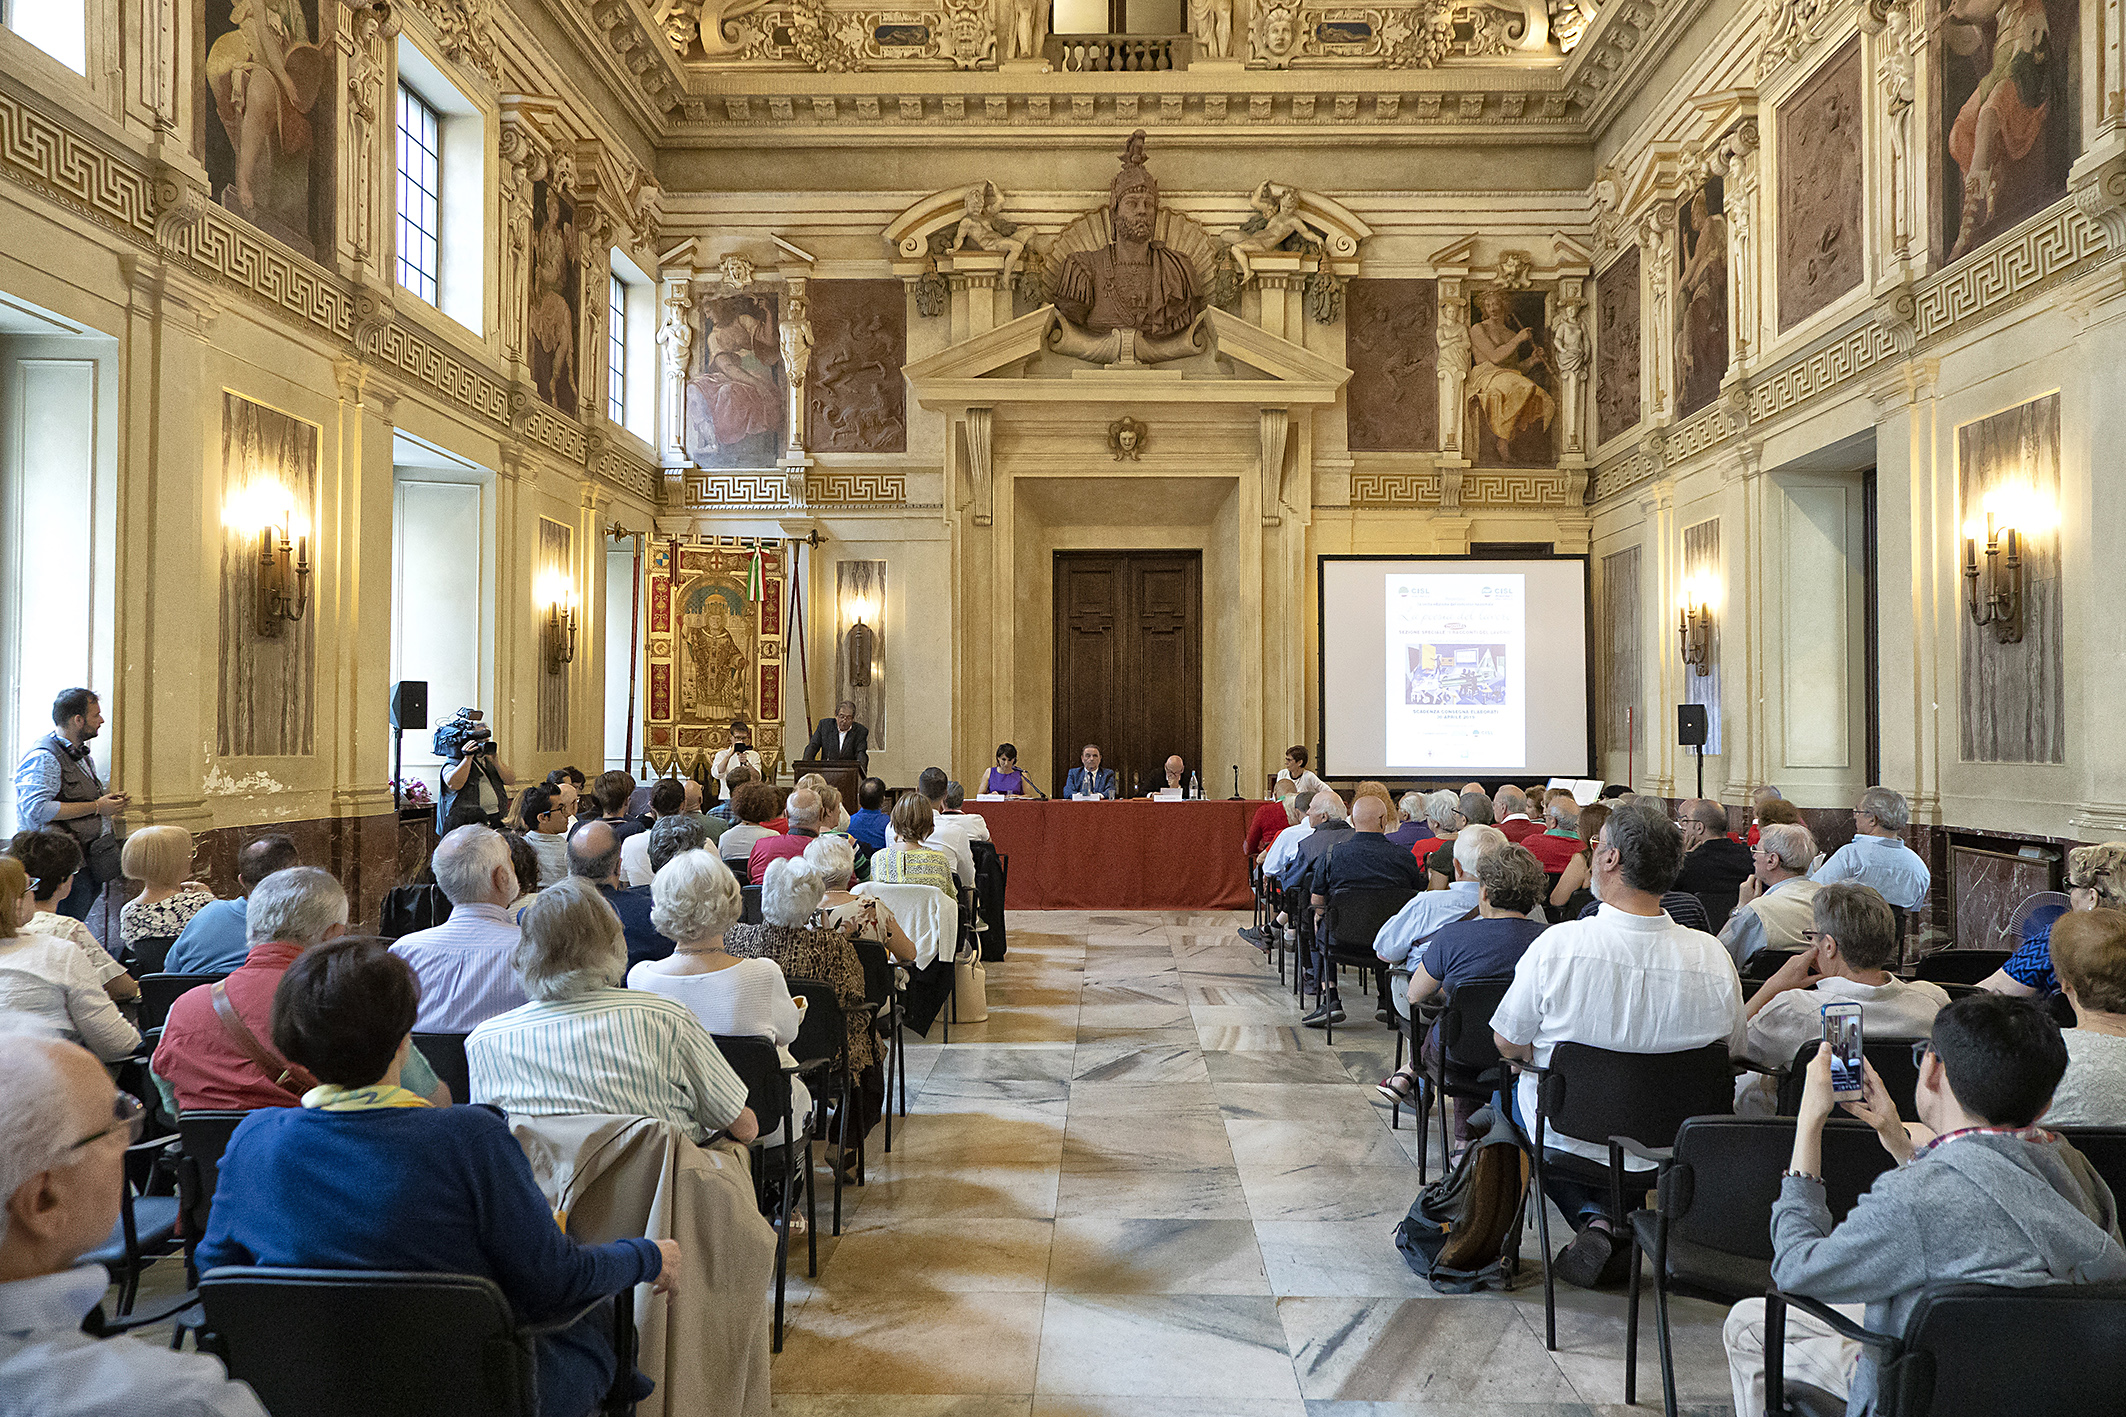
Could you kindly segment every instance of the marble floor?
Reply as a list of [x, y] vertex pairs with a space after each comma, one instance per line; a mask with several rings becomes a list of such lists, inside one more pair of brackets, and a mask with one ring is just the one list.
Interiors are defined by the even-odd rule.
[[[1640, 1408], [1622, 1407], [1624, 1295], [1560, 1289], [1559, 1350], [1545, 1352], [1540, 1279], [1511, 1294], [1440, 1296], [1406, 1267], [1390, 1236], [1418, 1191], [1412, 1125], [1393, 1131], [1371, 1085], [1388, 1069], [1394, 1036], [1369, 1018], [1338, 1030], [1333, 1049], [1304, 1027], [1273, 967], [1234, 935], [1245, 914], [1014, 913], [1008, 959], [988, 967], [989, 1020], [909, 1048], [909, 1116], [850, 1203], [842, 1237], [820, 1236], [820, 1277], [808, 1282], [794, 1254], [789, 1337], [774, 1369], [775, 1412], [790, 1417], [1543, 1417], [1659, 1411], [1651, 1313], [1646, 1314]], [[1679, 1300], [1675, 1307], [1680, 1399], [1693, 1414], [1729, 1412], [1718, 1307]]]

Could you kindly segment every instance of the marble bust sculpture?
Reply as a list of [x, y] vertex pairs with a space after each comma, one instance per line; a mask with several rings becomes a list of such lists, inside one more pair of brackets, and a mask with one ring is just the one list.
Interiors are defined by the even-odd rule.
[[1157, 238], [1158, 184], [1145, 168], [1145, 134], [1140, 128], [1128, 141], [1110, 191], [1108, 241], [1105, 247], [1071, 252], [1055, 277], [1054, 298], [1061, 325], [1050, 341], [1058, 352], [1100, 363], [1155, 362], [1194, 353], [1197, 345], [1191, 334], [1205, 302], [1191, 261]]

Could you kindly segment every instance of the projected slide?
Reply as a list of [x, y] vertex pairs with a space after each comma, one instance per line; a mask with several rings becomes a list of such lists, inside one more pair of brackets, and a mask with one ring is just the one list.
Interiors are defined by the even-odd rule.
[[1339, 777], [1586, 777], [1591, 773], [1590, 710], [1587, 664], [1587, 562], [1581, 557], [1493, 560], [1446, 556], [1397, 558], [1323, 557], [1320, 562], [1322, 748], [1325, 772]]
[[1523, 767], [1526, 722], [1523, 695], [1526, 596], [1524, 577], [1397, 573], [1384, 578], [1387, 663], [1401, 672], [1387, 675], [1386, 752], [1390, 762]]

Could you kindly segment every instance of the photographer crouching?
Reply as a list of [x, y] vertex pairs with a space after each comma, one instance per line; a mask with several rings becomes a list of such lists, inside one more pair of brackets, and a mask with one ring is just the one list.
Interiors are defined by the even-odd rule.
[[510, 768], [498, 758], [498, 748], [480, 710], [462, 706], [455, 716], [438, 727], [431, 742], [434, 754], [445, 761], [437, 810], [439, 834], [446, 835], [460, 825], [477, 824], [500, 827], [509, 804]]

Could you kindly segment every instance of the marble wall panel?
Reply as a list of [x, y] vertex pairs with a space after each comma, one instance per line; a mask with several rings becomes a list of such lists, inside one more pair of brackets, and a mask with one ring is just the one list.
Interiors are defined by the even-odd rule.
[[2057, 862], [1954, 842], [1949, 847], [1954, 940], [1959, 948], [2014, 949], [2016, 941], [2003, 939], [2002, 932], [2015, 906], [2029, 895], [2053, 888]]
[[[1722, 753], [1721, 677], [1720, 650], [1723, 605], [1716, 602], [1705, 674], [1687, 668], [1684, 673], [1685, 702], [1705, 706], [1708, 718], [1708, 738], [1703, 750], [1708, 757]], [[1722, 580], [1719, 521], [1716, 517], [1685, 528], [1682, 535], [1682, 568], [1685, 583], [1721, 584]]]
[[[856, 704], [856, 720], [868, 727], [871, 752], [881, 752], [888, 744], [886, 675], [888, 607], [886, 589], [888, 563], [882, 560], [848, 560], [836, 562], [836, 634], [835, 701], [850, 700]], [[860, 617], [872, 633], [869, 682], [861, 687], [852, 682], [851, 630]]]
[[1812, 76], [1777, 112], [1779, 152], [1777, 267], [1778, 322], [1782, 331], [1824, 308], [1859, 284], [1863, 274], [1862, 63], [1857, 36]]
[[[326, 869], [346, 888], [350, 903], [350, 934], [375, 933], [384, 896], [396, 885], [420, 880], [428, 851], [402, 852], [402, 822], [388, 810], [380, 814], [219, 828], [196, 834], [196, 876], [223, 898], [237, 895], [236, 856], [245, 843], [277, 833], [292, 838], [302, 864]], [[432, 826], [422, 841], [425, 849], [433, 843]], [[432, 823], [433, 811], [422, 814]]]
[[[1988, 511], [2024, 522], [2021, 546], [2024, 628], [2020, 642], [2001, 643], [1990, 628], [1974, 625], [1967, 610], [1959, 615], [1961, 756], [1967, 761], [2055, 763], [2064, 762], [2065, 716], [2061, 564], [2056, 521], [2060, 495], [2060, 397], [2055, 393], [1963, 426], [1957, 430], [1959, 523], [1978, 534], [1980, 570], [1985, 571], [1984, 537]], [[1989, 582], [1981, 574], [1981, 596]]]
[[1645, 736], [1643, 723], [1635, 721], [1627, 734], [1627, 709], [1637, 709], [1643, 715], [1643, 614], [1641, 594], [1641, 547], [1631, 546], [1601, 558], [1601, 637], [1601, 750], [1607, 753], [1644, 750]]
[[320, 431], [316, 425], [225, 391], [222, 403], [221, 553], [219, 607], [221, 652], [217, 669], [216, 753], [221, 757], [300, 756], [314, 752], [314, 669], [317, 611], [308, 608], [299, 621], [274, 620], [262, 634], [258, 600], [261, 528], [272, 524], [276, 551], [283, 536], [309, 557], [311, 588], [323, 584], [321, 540], [314, 533]]
[[1633, 245], [1597, 277], [1595, 288], [1595, 390], [1598, 444], [1616, 437], [1638, 424], [1643, 412], [1640, 248]]
[[1719, 177], [1711, 177], [1679, 205], [1676, 236], [1676, 291], [1674, 301], [1674, 367], [1678, 391], [1677, 418], [1686, 417], [1712, 402], [1728, 366], [1728, 322], [1727, 239], [1723, 200], [1724, 184]]
[[906, 452], [906, 390], [902, 369], [907, 360], [906, 293], [899, 279], [868, 280], [811, 280], [805, 286], [815, 344], [805, 388], [806, 448], [814, 453], [861, 453]]
[[1346, 358], [1353, 375], [1347, 387], [1348, 445], [1353, 451], [1434, 451], [1438, 445], [1438, 384], [1435, 376], [1437, 284], [1431, 279], [1353, 279], [1346, 288]]
[[1936, 267], [1948, 264], [2065, 195], [2069, 170], [2079, 150], [2080, 5], [2077, 0], [2015, 0], [1995, 6], [1968, 7], [1935, 0], [1928, 5], [1930, 112], [1939, 116], [1928, 135], [1931, 189], [1939, 195], [1931, 216]]
[[[541, 605], [536, 626], [538, 637], [538, 662], [537, 745], [540, 753], [564, 751], [568, 746], [569, 680], [573, 667], [564, 663], [556, 673], [550, 668], [548, 658], [546, 608]], [[572, 559], [573, 528], [564, 523], [541, 517], [538, 522], [537, 563], [541, 577], [550, 575], [573, 584]], [[577, 649], [588, 651], [588, 637], [581, 631], [582, 611], [578, 606]]]

